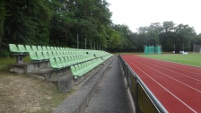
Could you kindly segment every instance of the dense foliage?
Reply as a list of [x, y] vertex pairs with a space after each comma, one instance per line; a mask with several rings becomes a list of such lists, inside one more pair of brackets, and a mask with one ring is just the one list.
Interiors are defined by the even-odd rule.
[[143, 52], [144, 46], [145, 45], [161, 45], [163, 50], [163, 51], [167, 51], [169, 52], [174, 50], [177, 51], [183, 51], [181, 50], [188, 51], [193, 51], [193, 45], [196, 44], [201, 45], [201, 34], [197, 35], [193, 27], [191, 27], [188, 25], [180, 24], [176, 25], [174, 22], [170, 21], [166, 21], [162, 23], [162, 24], [158, 22], [154, 23], [150, 23], [152, 24], [149, 26], [142, 27], [138, 28], [138, 32], [136, 33], [131, 32], [128, 27], [129, 26], [123, 25], [114, 25], [113, 28], [114, 29], [119, 32], [121, 39], [121, 43], [115, 48], [113, 48], [113, 50], [118, 51], [122, 51], [127, 52], [125, 51], [136, 52]]
[[162, 45], [164, 51], [172, 51], [174, 47], [173, 45], [177, 44], [178, 46], [185, 45], [185, 50], [192, 50], [193, 44], [201, 44], [201, 35], [197, 35], [194, 30], [194, 28], [187, 25], [181, 24], [176, 26], [174, 22], [170, 21], [166, 21], [162, 23], [153, 23], [149, 26], [145, 27], [141, 27], [138, 29], [138, 33], [134, 33], [130, 30], [128, 26], [124, 25], [116, 25], [112, 23], [110, 18], [112, 14], [108, 8], [109, 5], [106, 0], [0, 0], [0, 53], [5, 55], [9, 43], [21, 44], [42, 45], [49, 45], [69, 47], [77, 48], [77, 39], [79, 39], [79, 48], [95, 49], [99, 49], [106, 50], [111, 52], [130, 51], [134, 51], [138, 52], [143, 50], [144, 45]]
[[[155, 23], [151, 23], [151, 26], [141, 27], [138, 29], [138, 33], [131, 33], [129, 32], [125, 33], [130, 35], [123, 38], [126, 39], [128, 40], [126, 46], [127, 44], [126, 50], [130, 50], [135, 51], [142, 52], [143, 50], [144, 45], [161, 45], [163, 49], [163, 51], [167, 51], [169, 52], [174, 50], [179, 51], [183, 51], [181, 50], [188, 51], [193, 51], [193, 46], [194, 44], [198, 44], [201, 45], [201, 34], [197, 35], [193, 27], [188, 26], [190, 25], [184, 24], [180, 24], [176, 25], [174, 22], [170, 21], [164, 21], [162, 24], [158, 22]], [[124, 48], [119, 48], [118, 49], [122, 50], [126, 51], [125, 50]], [[125, 45], [123, 43], [123, 41], [121, 45]], [[124, 28], [127, 29], [129, 28]]]

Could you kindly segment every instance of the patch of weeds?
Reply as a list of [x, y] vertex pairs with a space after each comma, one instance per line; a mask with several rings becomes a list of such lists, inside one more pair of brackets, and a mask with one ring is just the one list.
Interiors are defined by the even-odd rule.
[[0, 63], [0, 71], [3, 71], [8, 70], [10, 64], [11, 65], [15, 63], [15, 58], [13, 57], [7, 57], [5, 58], [1, 58]]

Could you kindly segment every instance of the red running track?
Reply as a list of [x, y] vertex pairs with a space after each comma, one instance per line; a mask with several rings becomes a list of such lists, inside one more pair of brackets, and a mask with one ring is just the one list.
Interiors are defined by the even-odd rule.
[[201, 113], [201, 68], [197, 67], [190, 66], [174, 63], [158, 60], [147, 58], [142, 57], [135, 55], [123, 55], [121, 56], [133, 70], [141, 79], [152, 92], [160, 102], [161, 102], [168, 112], [173, 113], [197, 113], [195, 112]]

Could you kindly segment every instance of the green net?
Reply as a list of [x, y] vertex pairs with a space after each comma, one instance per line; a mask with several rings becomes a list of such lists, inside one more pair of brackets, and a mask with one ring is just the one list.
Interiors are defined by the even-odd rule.
[[161, 54], [162, 50], [161, 52], [161, 46], [160, 45], [154, 46], [149, 46], [145, 45], [144, 48], [144, 54]]

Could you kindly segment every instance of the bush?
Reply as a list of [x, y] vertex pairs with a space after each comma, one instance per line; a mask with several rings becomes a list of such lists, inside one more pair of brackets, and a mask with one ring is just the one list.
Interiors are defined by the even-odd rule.
[[0, 52], [0, 58], [5, 58], [10, 56], [10, 54], [9, 50], [5, 49], [1, 49]]

